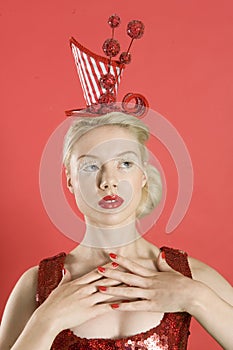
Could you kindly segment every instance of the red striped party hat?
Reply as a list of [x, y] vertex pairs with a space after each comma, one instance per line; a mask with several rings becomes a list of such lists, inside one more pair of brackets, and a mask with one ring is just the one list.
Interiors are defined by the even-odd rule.
[[[66, 116], [72, 116], [81, 114], [102, 114], [109, 111], [119, 110], [119, 106], [116, 105], [116, 98], [123, 71], [126, 65], [130, 63], [131, 59], [131, 54], [129, 53], [133, 40], [141, 38], [144, 32], [144, 25], [141, 21], [135, 20], [128, 23], [127, 30], [127, 34], [131, 37], [131, 41], [128, 50], [120, 54], [119, 60], [113, 60], [112, 58], [118, 55], [120, 51], [120, 45], [118, 41], [114, 39], [114, 29], [120, 25], [120, 19], [118, 15], [113, 15], [108, 18], [108, 23], [112, 29], [112, 38], [105, 40], [102, 48], [107, 57], [101, 56], [89, 50], [72, 37], [70, 40], [70, 44], [84, 96], [86, 103], [86, 109], [75, 109], [66, 111]], [[140, 94], [129, 93], [123, 98], [122, 105], [122, 110], [138, 116], [142, 116], [148, 106], [147, 100]], [[134, 101], [133, 109], [131, 102]], [[127, 109], [130, 103], [131, 107]]]
[[83, 90], [84, 96], [87, 106], [91, 106], [93, 104], [98, 104], [100, 96], [104, 93], [106, 93], [106, 88], [103, 86], [101, 86], [101, 78], [105, 75], [110, 71], [110, 74], [114, 76], [115, 82], [113, 89], [114, 94], [117, 94], [117, 92], [123, 70], [125, 68], [125, 64], [118, 61], [111, 60], [110, 70], [109, 67], [109, 60], [107, 57], [103, 57], [92, 52], [88, 49], [83, 46], [73, 38], [71, 38], [70, 43], [80, 81]]

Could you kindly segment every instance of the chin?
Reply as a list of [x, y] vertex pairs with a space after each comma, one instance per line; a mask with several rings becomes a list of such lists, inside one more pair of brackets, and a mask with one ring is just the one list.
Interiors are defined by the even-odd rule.
[[107, 227], [125, 226], [133, 222], [135, 222], [136, 218], [134, 215], [128, 216], [122, 216], [122, 214], [116, 214], [112, 213], [112, 214], [109, 213], [104, 215], [104, 218], [98, 218], [97, 216], [94, 218], [88, 218], [87, 222], [93, 226], [98, 227], [102, 227], [109, 228]]

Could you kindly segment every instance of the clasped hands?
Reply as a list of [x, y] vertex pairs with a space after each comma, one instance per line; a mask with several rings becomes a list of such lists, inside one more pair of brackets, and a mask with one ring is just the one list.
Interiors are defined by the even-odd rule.
[[193, 301], [195, 301], [198, 294], [198, 288], [199, 282], [193, 280], [172, 269], [167, 263], [163, 252], [160, 252], [156, 264], [157, 269], [143, 266], [136, 262], [122, 256], [110, 253], [111, 262], [99, 267], [73, 280], [70, 271], [66, 270], [57, 288], [53, 290], [43, 304], [38, 308], [39, 312], [43, 317], [53, 321], [56, 325], [55, 329], [57, 333], [64, 329], [71, 329], [74, 327], [78, 327], [84, 323], [98, 316], [109, 312], [109, 308], [122, 311], [145, 311], [162, 313], [175, 312], [180, 312], [192, 310]]
[[98, 285], [99, 292], [119, 298], [119, 302], [110, 305], [112, 308], [122, 311], [141, 311], [164, 312], [179, 312], [188, 311], [188, 306], [192, 297], [194, 281], [171, 268], [166, 261], [164, 252], [160, 252], [156, 264], [158, 271], [147, 268], [124, 257], [111, 253], [109, 255], [112, 262], [111, 267], [98, 267], [98, 273], [107, 278], [121, 282], [118, 286], [105, 286]]

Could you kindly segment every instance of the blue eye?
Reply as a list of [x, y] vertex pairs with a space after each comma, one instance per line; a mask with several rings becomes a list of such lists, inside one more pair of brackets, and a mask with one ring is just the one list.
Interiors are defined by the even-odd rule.
[[126, 169], [128, 169], [132, 167], [134, 163], [130, 161], [124, 161], [120, 163], [120, 167]]
[[82, 167], [82, 170], [88, 172], [94, 172], [99, 170], [98, 166], [95, 164], [88, 164], [90, 165], [86, 165]]

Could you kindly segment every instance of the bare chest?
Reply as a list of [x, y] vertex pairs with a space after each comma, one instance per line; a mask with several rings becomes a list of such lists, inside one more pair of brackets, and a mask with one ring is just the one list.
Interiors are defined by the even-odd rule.
[[138, 311], [136, 312], [127, 312], [111, 310], [109, 313], [100, 316], [87, 322], [76, 328], [72, 328], [73, 333], [79, 337], [84, 338], [117, 338], [126, 337], [140, 333], [146, 331], [159, 325], [164, 315], [163, 313], [147, 312]]

